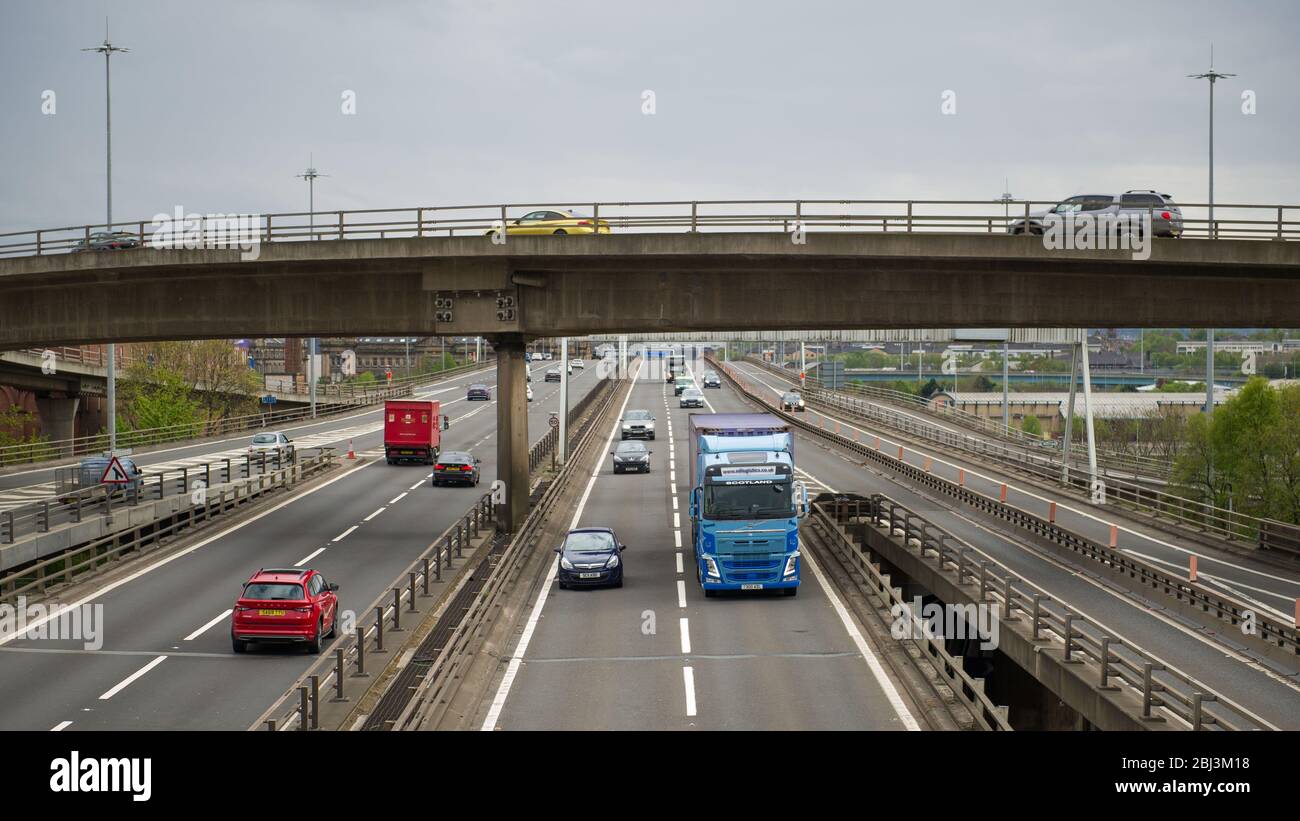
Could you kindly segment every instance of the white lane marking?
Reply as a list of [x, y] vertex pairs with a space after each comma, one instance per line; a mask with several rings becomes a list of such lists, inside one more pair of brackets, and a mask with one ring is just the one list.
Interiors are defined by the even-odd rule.
[[[1121, 531], [1142, 540], [1191, 556], [1194, 551], [1137, 531], [1049, 497], [1043, 496], [1006, 481], [1008, 489], [1045, 503], [1057, 501], [1058, 512], [1065, 511], [1107, 526], [1114, 525]], [[1000, 485], [1002, 480], [979, 472], [956, 462], [951, 462], [909, 444], [902, 443], [880, 434], [882, 447], [887, 444], [892, 447], [902, 444], [911, 454], [930, 457], [934, 463], [964, 470], [968, 478], [973, 477]], [[1236, 570], [1292, 585], [1300, 586], [1300, 580], [1275, 575], [1212, 557], [1200, 556], [1204, 561], [1211, 562]], [[868, 430], [826, 413], [818, 411], [814, 413], [864, 434], [877, 435]], [[750, 376], [777, 393], [783, 393], [750, 372]]]
[[368, 516], [362, 521], [368, 522], [384, 512], [386, 509], [386, 507], [381, 507]]
[[51, 728], [50, 732], [59, 732], [72, 724], [73, 722], [69, 720], [65, 720]]
[[683, 556], [681, 552], [677, 552], [675, 555], [676, 572], [681, 575], [684, 571]]
[[671, 470], [670, 471], [670, 481], [674, 483], [676, 482], [676, 477], [675, 468]]
[[674, 512], [673, 517], [673, 527], [676, 529], [680, 528], [680, 512]]
[[679, 549], [682, 547], [682, 539], [680, 530], [674, 530], [675, 547]]
[[301, 567], [327, 549], [325, 547], [321, 547], [294, 564], [294, 567]]
[[678, 497], [675, 494], [672, 498], [673, 508], [676, 511], [679, 507]]
[[[105, 586], [86, 596], [28, 624], [28, 631], [61, 616], [65, 613], [90, 603], [112, 591], [174, 561], [278, 511], [287, 506], [350, 476], [354, 473], [378, 463], [373, 461], [357, 466], [292, 498], [288, 499], [269, 509], [221, 531], [185, 549], [163, 558], [144, 568]], [[0, 636], [0, 647], [19, 636], [14, 631]]]
[[394, 504], [407, 496], [409, 492], [403, 492], [390, 501], [388, 504]]
[[689, 621], [687, 617], [681, 617], [679, 621], [681, 649], [682, 654], [687, 655], [691, 654], [691, 645], [689, 629]]
[[355, 525], [350, 527], [344, 531], [332, 540], [331, 539], [332, 543], [336, 543], [342, 540], [360, 527]]
[[231, 615], [233, 609], [226, 609], [226, 610], [184, 638], [183, 641], [191, 641], [195, 639], [211, 628], [219, 623]]
[[[558, 562], [551, 561], [518, 644], [512, 654], [504, 675], [481, 727], [481, 731], [490, 731], [495, 729], [532, 638], [556, 576]], [[621, 406], [604, 445], [604, 451], [608, 452], [615, 435], [621, 431], [621, 421], [638, 379], [641, 367], [639, 362], [631, 377], [631, 386]], [[569, 529], [577, 528], [603, 464], [603, 460], [598, 460], [577, 507]]]
[[[866, 641], [846, 607], [832, 587], [824, 577], [816, 563], [806, 551], [801, 550], [801, 558], [807, 563], [819, 585], [830, 601], [844, 628], [862, 655], [878, 684], [906, 729], [917, 731], [922, 730], [915, 717], [911, 714], [894, 684], [887, 674], [878, 658]], [[819, 484], [834, 492], [828, 485], [807, 474]]]
[[674, 480], [670, 485], [671, 493], [675, 496], [679, 493], [677, 485]]
[[154, 668], [168, 657], [165, 655], [160, 655], [135, 672], [100, 696], [98, 700], [106, 700], [110, 699], [122, 690]]
[[693, 668], [690, 665], [683, 668], [683, 673], [686, 703], [686, 717], [693, 717], [697, 714]]
[[686, 598], [685, 582], [679, 579], [676, 582], [678, 598], [678, 604], [679, 608], [683, 608], [687, 607]]

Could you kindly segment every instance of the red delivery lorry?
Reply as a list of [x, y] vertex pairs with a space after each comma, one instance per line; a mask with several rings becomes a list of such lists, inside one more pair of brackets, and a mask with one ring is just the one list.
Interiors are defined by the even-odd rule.
[[426, 465], [435, 463], [440, 449], [440, 431], [448, 429], [448, 418], [439, 414], [440, 402], [432, 400], [389, 400], [385, 402], [384, 443], [386, 459], [389, 464], [405, 461], [416, 461]]

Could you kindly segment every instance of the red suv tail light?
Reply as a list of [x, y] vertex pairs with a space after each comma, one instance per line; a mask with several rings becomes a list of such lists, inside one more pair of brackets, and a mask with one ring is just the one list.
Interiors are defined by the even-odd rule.
[[444, 465], [440, 463], [434, 465], [435, 470], [440, 470], [444, 469]]
[[1168, 220], [1172, 217], [1171, 216], [1170, 212], [1166, 211], [1164, 211], [1161, 215], [1163, 220]]

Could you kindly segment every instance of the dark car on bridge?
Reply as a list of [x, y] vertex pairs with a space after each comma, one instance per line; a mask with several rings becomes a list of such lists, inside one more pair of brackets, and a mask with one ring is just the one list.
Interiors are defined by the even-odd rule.
[[781, 409], [785, 411], [798, 412], [806, 412], [805, 402], [798, 392], [790, 391], [783, 394], [781, 401]]
[[473, 384], [468, 387], [466, 401], [481, 400], [490, 400], [490, 388], [485, 384]]
[[721, 388], [721, 380], [717, 373], [713, 371], [705, 371], [701, 378], [701, 382], [702, 388]]
[[337, 624], [337, 584], [327, 583], [319, 571], [297, 568], [263, 568], [254, 573], [246, 583], [232, 611], [231, 632], [232, 648], [235, 653], [243, 653], [251, 642], [305, 644], [309, 653], [319, 655], [324, 640], [335, 635]]
[[452, 483], [460, 483], [473, 486], [479, 484], [480, 474], [479, 465], [481, 461], [468, 452], [445, 451], [439, 455], [434, 467], [431, 482], [431, 486], [440, 486]]
[[564, 542], [554, 550], [558, 555], [558, 582], [561, 589], [584, 586], [605, 586], [622, 587], [624, 574], [621, 552], [626, 549], [626, 545], [620, 543], [614, 531], [605, 527], [590, 527], [572, 530], [567, 533]]
[[613, 472], [617, 474], [632, 471], [649, 473], [651, 469], [650, 457], [651, 453], [642, 442], [634, 441], [620, 441], [615, 451], [611, 452], [613, 459]]
[[547, 370], [544, 379], [545, 382], [561, 382], [561, 373], [559, 368], [552, 368]]
[[141, 242], [137, 235], [126, 232], [118, 231], [114, 232], [94, 232], [87, 238], [78, 241], [69, 249], [73, 252], [114, 250], [128, 250], [141, 247]]

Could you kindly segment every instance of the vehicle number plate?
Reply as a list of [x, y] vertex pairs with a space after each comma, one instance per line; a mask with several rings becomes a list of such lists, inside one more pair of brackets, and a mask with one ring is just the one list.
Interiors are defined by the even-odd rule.
[[763, 584], [742, 584], [741, 587], [742, 590], [759, 590], [763, 589]]
[[283, 610], [262, 609], [258, 611], [260, 616], [284, 616], [286, 611]]
[[595, 578], [599, 578], [601, 574], [597, 572], [585, 572], [579, 574], [580, 578], [588, 579]]

